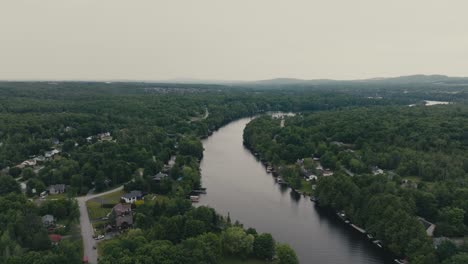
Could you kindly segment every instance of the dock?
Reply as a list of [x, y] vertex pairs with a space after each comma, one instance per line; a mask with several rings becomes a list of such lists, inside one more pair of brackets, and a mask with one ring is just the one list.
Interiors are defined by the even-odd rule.
[[358, 231], [363, 234], [366, 234], [366, 230], [363, 229], [356, 225], [352, 224], [351, 225], [352, 227]]

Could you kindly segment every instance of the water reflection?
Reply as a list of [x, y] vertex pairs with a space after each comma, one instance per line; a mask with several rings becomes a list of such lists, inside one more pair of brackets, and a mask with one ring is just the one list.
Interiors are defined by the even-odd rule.
[[267, 173], [263, 164], [258, 161], [242, 144], [242, 135], [244, 127], [252, 119], [246, 118], [231, 123], [217, 131], [203, 142], [205, 150], [203, 159], [201, 163], [203, 185], [207, 188], [208, 194], [200, 198], [200, 204], [212, 206], [220, 213], [225, 215], [229, 212], [232, 220], [237, 219], [248, 227], [254, 227], [260, 232], [270, 232], [278, 241], [288, 243], [296, 250], [301, 263], [340, 264], [356, 263], [363, 264], [373, 264], [392, 263], [392, 261], [373, 245], [359, 234], [338, 220], [331, 213], [321, 209], [317, 209], [307, 197], [303, 197], [286, 186], [279, 185], [271, 174]]

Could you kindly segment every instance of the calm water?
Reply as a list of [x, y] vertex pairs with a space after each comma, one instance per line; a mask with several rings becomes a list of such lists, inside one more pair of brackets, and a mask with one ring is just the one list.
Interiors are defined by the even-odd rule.
[[272, 233], [276, 240], [290, 244], [298, 254], [301, 263], [326, 264], [345, 264], [349, 263], [364, 264], [383, 264], [392, 263], [391, 259], [384, 256], [382, 252], [356, 232], [325, 212], [316, 209], [311, 201], [306, 198], [294, 195], [289, 188], [282, 188], [276, 183], [271, 175], [267, 174], [264, 167], [242, 144], [242, 133], [250, 118], [244, 118], [229, 124], [215, 133], [203, 142], [205, 150], [203, 159], [201, 163], [202, 173], [202, 182], [208, 193], [201, 197], [200, 204], [211, 206], [224, 215], [230, 214], [232, 221], [238, 220], [248, 227], [254, 227], [260, 232]]

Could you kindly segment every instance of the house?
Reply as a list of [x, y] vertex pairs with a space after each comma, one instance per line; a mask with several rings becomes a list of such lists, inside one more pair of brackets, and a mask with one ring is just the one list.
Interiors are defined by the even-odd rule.
[[57, 234], [49, 234], [49, 238], [50, 238], [52, 244], [54, 245], [58, 245], [58, 243], [62, 240], [62, 236]]
[[322, 176], [327, 177], [332, 176], [334, 174], [333, 171], [328, 170], [327, 168], [324, 172], [323, 170]]
[[60, 150], [54, 149], [50, 151], [46, 151], [44, 155], [46, 159], [50, 159], [51, 158], [57, 154], [60, 153]]
[[407, 179], [403, 179], [401, 182], [401, 187], [404, 188], [408, 188], [417, 189], [418, 187], [418, 183], [412, 181]]
[[378, 167], [376, 166], [374, 166], [371, 168], [373, 175], [379, 175], [384, 173], [384, 171]]
[[153, 175], [153, 180], [157, 182], [159, 182], [165, 178], [168, 177], [168, 174], [160, 172], [159, 173], [154, 176]]
[[125, 201], [125, 203], [132, 203], [136, 202], [136, 201], [141, 199], [143, 196], [141, 191], [134, 190], [129, 193], [124, 194], [120, 199]]
[[97, 135], [98, 139], [101, 141], [110, 141], [112, 140], [112, 136], [111, 136], [110, 132], [104, 132], [106, 133], [101, 133]]
[[45, 156], [40, 155], [35, 157], [34, 156], [34, 160], [37, 162], [35, 163], [45, 162], [46, 160]]
[[66, 188], [65, 184], [54, 184], [56, 185], [51, 185], [46, 188], [49, 194], [60, 194], [65, 192], [65, 188]]
[[55, 220], [53, 215], [48, 214], [43, 216], [42, 217], [42, 222], [45, 227], [53, 226], [55, 224]]
[[111, 218], [114, 225], [116, 227], [120, 229], [129, 227], [129, 226], [133, 225], [133, 217], [132, 213], [131, 204], [127, 204], [119, 203], [113, 207], [111, 214]]
[[317, 180], [318, 178], [319, 177], [313, 174], [309, 176], [306, 178], [306, 181]]
[[26, 167], [27, 166], [35, 166], [37, 162], [35, 159], [31, 159], [30, 160], [22, 161], [24, 162], [20, 163]]

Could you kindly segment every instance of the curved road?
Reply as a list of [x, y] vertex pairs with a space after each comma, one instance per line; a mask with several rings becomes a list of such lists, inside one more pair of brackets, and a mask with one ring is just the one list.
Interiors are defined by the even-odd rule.
[[84, 256], [88, 256], [88, 262], [92, 264], [98, 264], [97, 257], [97, 250], [92, 248], [99, 242], [93, 238], [94, 230], [89, 217], [86, 205], [86, 202], [91, 199], [104, 195], [123, 190], [123, 185], [116, 188], [102, 193], [83, 196], [77, 197], [76, 199], [78, 202], [80, 213], [80, 221], [81, 233], [83, 242], [83, 246]]

